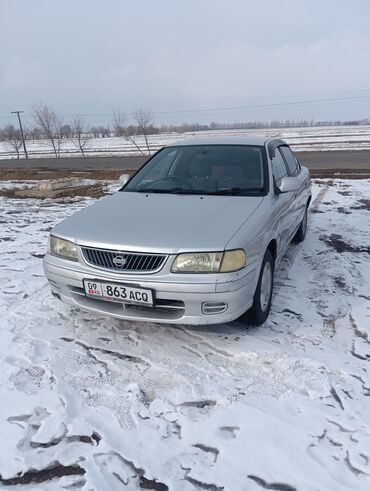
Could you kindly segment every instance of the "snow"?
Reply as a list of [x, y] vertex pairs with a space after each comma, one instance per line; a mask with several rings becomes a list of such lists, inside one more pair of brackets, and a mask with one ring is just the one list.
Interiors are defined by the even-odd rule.
[[[18, 490], [94, 489], [99, 491], [144, 488], [145, 479], [166, 485], [171, 490], [209, 489], [214, 490], [365, 490], [370, 489], [370, 295], [369, 291], [370, 265], [368, 249], [370, 242], [369, 211], [359, 200], [369, 198], [370, 180], [320, 180], [314, 184], [308, 234], [303, 244], [291, 246], [283, 263], [276, 273], [276, 286], [270, 319], [261, 327], [246, 327], [237, 322], [228, 325], [199, 327], [172, 326], [121, 321], [69, 308], [52, 297], [42, 271], [42, 256], [50, 228], [68, 215], [92, 203], [94, 199], [24, 200], [0, 198], [0, 475], [3, 480], [56, 466], [74, 466], [80, 473], [42, 482], [17, 485]], [[349, 250], [335, 249], [338, 240], [345, 243]]]
[[[346, 126], [331, 126], [259, 129], [247, 130], [212, 130], [181, 133], [166, 133], [148, 136], [151, 150], [155, 151], [165, 145], [191, 138], [207, 138], [227, 136], [249, 136], [253, 135], [284, 139], [295, 151], [370, 150], [370, 125], [358, 125]], [[90, 156], [135, 155], [141, 154], [134, 145], [122, 138], [114, 137], [107, 138], [91, 138], [86, 147], [86, 154]], [[52, 148], [48, 140], [27, 141], [27, 147], [30, 157], [44, 157], [53, 156]], [[76, 147], [69, 139], [62, 142], [61, 153], [65, 156], [81, 156]], [[0, 158], [17, 158], [6, 142], [0, 142]], [[143, 136], [138, 135], [135, 140], [146, 155], [146, 144]]]

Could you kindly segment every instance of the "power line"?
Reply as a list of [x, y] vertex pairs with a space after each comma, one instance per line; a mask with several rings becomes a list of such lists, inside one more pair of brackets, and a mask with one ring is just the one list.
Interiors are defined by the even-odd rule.
[[[369, 99], [370, 95], [366, 95], [362, 96], [340, 97], [333, 98], [305, 100], [288, 102], [284, 102], [265, 104], [258, 104], [243, 106], [220, 107], [212, 108], [199, 108], [178, 110], [160, 111], [153, 111], [154, 115], [199, 113], [212, 112], [237, 111], [253, 109], [266, 109], [278, 107], [292, 106], [321, 103], [342, 102], [346, 102], [356, 100]], [[113, 116], [113, 113], [90, 114], [92, 113], [81, 113], [77, 114], [64, 114], [61, 116], [70, 117], [77, 116], [106, 117]], [[134, 112], [128, 112], [127, 115], [133, 116]]]
[[[265, 104], [256, 104], [241, 106], [218, 107], [210, 108], [197, 108], [177, 110], [157, 111], [152, 111], [153, 115], [187, 114], [216, 113], [223, 114], [232, 111], [241, 112], [256, 109], [270, 109], [303, 105], [318, 104], [326, 104], [336, 102], [350, 102], [370, 99], [370, 95], [364, 95], [362, 96], [354, 96], [342, 97], [326, 98], [310, 99], [287, 102], [281, 102]], [[115, 113], [73, 113], [69, 114], [60, 114], [64, 117], [74, 117], [78, 116], [89, 117], [112, 117]], [[127, 112], [126, 114], [130, 116], [134, 116], [135, 112]], [[32, 117], [32, 115], [25, 115], [26, 119]]]
[[217, 108], [195, 109], [186, 110], [178, 111], [165, 111], [157, 112], [154, 114], [168, 114], [181, 113], [200, 112], [219, 111], [242, 110], [246, 109], [267, 108], [290, 106], [308, 104], [317, 103], [321, 103], [345, 101], [370, 98], [370, 95], [363, 96], [359, 96], [336, 98], [318, 99], [298, 101], [266, 104], [259, 104], [244, 106], [222, 107]]

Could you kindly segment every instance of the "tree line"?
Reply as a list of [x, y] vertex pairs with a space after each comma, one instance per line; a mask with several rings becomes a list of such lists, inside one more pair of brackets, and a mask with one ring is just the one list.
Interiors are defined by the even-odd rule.
[[[53, 150], [55, 157], [60, 157], [63, 142], [70, 141], [76, 149], [84, 158], [90, 141], [94, 138], [104, 138], [114, 136], [119, 137], [130, 143], [142, 154], [151, 154], [149, 136], [162, 133], [178, 133], [214, 130], [257, 129], [344, 125], [352, 125], [369, 124], [370, 120], [338, 121], [318, 121], [301, 119], [297, 120], [288, 119], [265, 122], [258, 121], [239, 123], [219, 123], [213, 122], [209, 124], [192, 123], [154, 125], [154, 118], [153, 113], [147, 110], [139, 109], [132, 114], [133, 122], [129, 123], [129, 119], [127, 113], [118, 110], [113, 113], [111, 124], [107, 126], [103, 125], [88, 126], [86, 122], [82, 116], [75, 116], [67, 123], [54, 110], [51, 106], [41, 102], [32, 112], [32, 118], [35, 125], [31, 128], [24, 128], [25, 141], [48, 140]], [[0, 141], [4, 141], [11, 150], [20, 158], [22, 143], [21, 134], [19, 129], [10, 124], [0, 128]], [[137, 136], [141, 137], [139, 142]]]

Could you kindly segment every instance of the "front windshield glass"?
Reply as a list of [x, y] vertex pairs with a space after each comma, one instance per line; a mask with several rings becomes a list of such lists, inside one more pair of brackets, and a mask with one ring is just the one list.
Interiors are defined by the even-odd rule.
[[190, 194], [209, 194], [252, 195], [265, 194], [267, 181], [264, 170], [265, 154], [264, 146], [232, 145], [218, 145], [188, 145], [164, 148], [147, 163], [129, 182], [122, 190], [133, 192]]

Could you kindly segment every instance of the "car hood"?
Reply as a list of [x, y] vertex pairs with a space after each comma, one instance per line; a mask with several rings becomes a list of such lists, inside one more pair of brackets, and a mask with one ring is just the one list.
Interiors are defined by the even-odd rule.
[[210, 251], [223, 250], [230, 239], [238, 229], [258, 207], [264, 197], [210, 196], [166, 194], [147, 194], [131, 192], [119, 192], [94, 204], [76, 213], [59, 224], [52, 230], [52, 234], [75, 242], [80, 245], [129, 251], [174, 253], [192, 251]]

